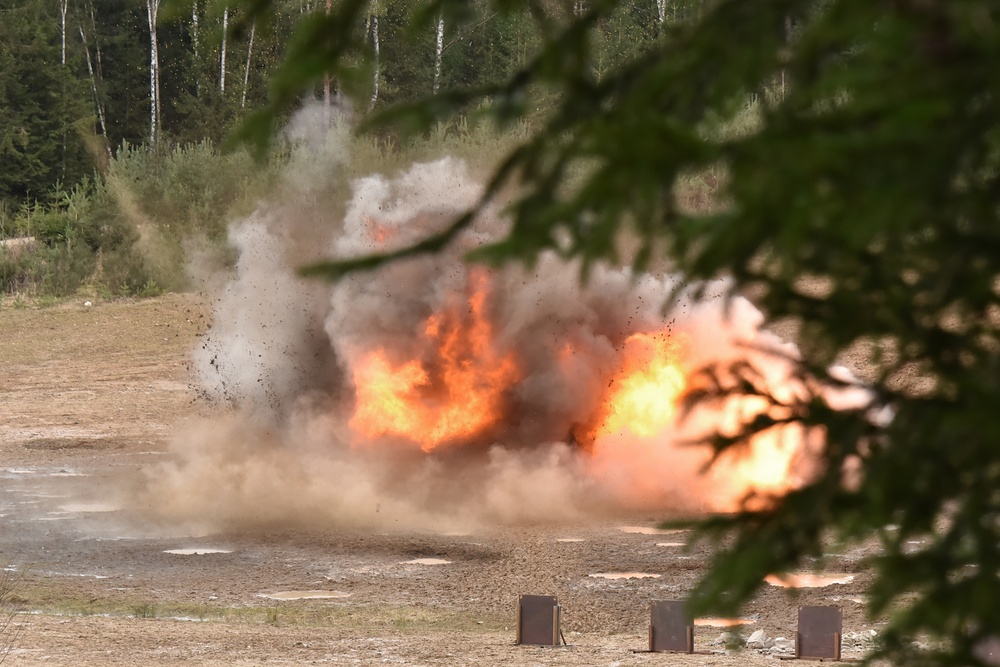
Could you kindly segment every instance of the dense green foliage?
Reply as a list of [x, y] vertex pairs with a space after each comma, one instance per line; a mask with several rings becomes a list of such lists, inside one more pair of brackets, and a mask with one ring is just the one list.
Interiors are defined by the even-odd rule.
[[[868, 609], [892, 617], [875, 654], [901, 664], [980, 664], [976, 648], [1000, 626], [1000, 432], [993, 414], [1000, 375], [1000, 95], [1000, 6], [971, 0], [717, 0], [688, 22], [666, 25], [658, 36], [639, 33], [604, 66], [600, 46], [617, 35], [616, 23], [630, 5], [619, 0], [592, 0], [580, 11], [535, 1], [492, 0], [485, 11], [512, 18], [527, 10], [542, 43], [504, 82], [460, 82], [378, 119], [414, 128], [483, 103], [501, 124], [531, 116], [540, 97], [556, 104], [496, 173], [489, 193], [517, 184], [510, 236], [471, 255], [482, 262], [529, 261], [545, 249], [595, 262], [628, 260], [637, 270], [664, 259], [693, 282], [729, 275], [733, 293], [750, 294], [772, 319], [797, 323], [803, 355], [797, 370], [804, 385], [821, 391], [777, 397], [746, 367], [709, 369], [690, 400], [709, 402], [731, 394], [758, 394], [777, 408], [735, 437], [717, 437], [718, 448], [736, 447], [754, 432], [793, 422], [824, 436], [825, 467], [809, 485], [782, 498], [748, 505], [745, 512], [703, 523], [705, 533], [729, 541], [691, 597], [696, 611], [732, 612], [760, 586], [764, 575], [797, 567], [822, 554], [829, 539], [878, 541]], [[339, 0], [331, 17], [317, 16], [299, 32], [273, 89], [272, 105], [246, 131], [263, 139], [275, 116], [329, 68], [346, 83], [366, 44], [354, 32], [370, 0]], [[834, 410], [820, 397], [823, 390], [853, 384], [827, 368], [848, 349], [868, 361], [871, 403], [851, 410]], [[469, 4], [460, 0], [426, 0], [413, 15], [417, 41], [440, 15], [457, 24], [475, 21]], [[722, 188], [709, 207], [693, 210], [677, 198], [677, 185], [694, 174], [716, 174]], [[758, 125], [736, 133], [725, 122], [752, 96], [762, 100]], [[438, 249], [471, 221], [468, 216], [406, 253]], [[388, 259], [377, 256], [315, 268], [328, 277]], [[626, 226], [641, 240], [638, 252], [619, 258], [616, 242]], [[266, 9], [266, 0], [245, 3]]]
[[34, 239], [34, 243], [13, 242], [10, 247], [0, 246], [0, 294], [56, 297], [73, 295], [81, 290], [89, 294], [109, 296], [154, 295], [164, 289], [179, 290], [189, 285], [185, 271], [186, 245], [195, 240], [203, 254], [215, 255], [223, 266], [227, 256], [225, 226], [230, 217], [248, 209], [273, 181], [275, 170], [262, 171], [245, 152], [222, 154], [205, 142], [181, 147], [163, 155], [145, 150], [124, 145], [110, 162], [105, 174], [96, 180], [86, 179], [69, 191], [57, 190], [44, 202], [27, 206], [12, 215], [0, 215], [0, 227], [8, 237]]
[[[177, 0], [158, 10], [155, 31], [151, 34], [149, 21], [153, 3], [133, 0], [14, 0], [0, 9], [0, 233], [0, 240], [22, 234], [41, 234], [41, 244], [10, 252], [0, 247], [1, 291], [64, 296], [90, 284], [111, 295], [182, 286], [183, 240], [197, 234], [215, 246], [223, 244], [226, 206], [242, 198], [251, 175], [244, 158], [222, 157], [215, 151], [252, 109], [266, 102], [271, 81], [288, 51], [303, 48], [295, 27], [326, 20], [325, 4], [314, 0], [277, 0], [271, 3], [267, 21], [256, 20], [243, 4], [221, 0]], [[495, 86], [531, 60], [541, 43], [541, 33], [526, 7], [499, 11], [483, 0], [469, 3], [462, 17], [445, 16], [414, 32], [410, 19], [421, 6], [411, 0], [381, 0], [362, 7], [348, 31], [361, 46], [331, 83], [333, 104], [353, 116], [390, 104], [415, 102], [435, 88]], [[607, 22], [593, 67], [598, 74], [654, 40], [659, 30], [655, 4], [633, 0]], [[324, 81], [315, 77], [273, 119], [279, 126], [304, 99], [324, 96]], [[688, 19], [695, 1], [674, 0], [664, 3], [670, 22]], [[364, 63], [378, 45], [378, 68]], [[535, 115], [543, 115], [552, 101], [536, 104]], [[415, 156], [421, 147], [409, 144], [404, 153]], [[153, 83], [158, 84], [158, 104], [153, 104]], [[156, 59], [151, 58], [153, 35], [156, 39]], [[352, 104], [339, 93], [351, 91]]]
[[[61, 187], [70, 188], [103, 166], [124, 142], [135, 147], [150, 142], [151, 106], [151, 47], [148, 3], [137, 0], [11, 0], [0, 12], [0, 206], [16, 207], [36, 199], [43, 200]], [[178, 0], [159, 10], [156, 31], [159, 92], [158, 149], [210, 140], [218, 146], [251, 110], [267, 101], [271, 79], [288, 51], [302, 46], [294, 36], [297, 25], [326, 20], [324, 4], [315, 0], [277, 0], [270, 5], [269, 20], [255, 29], [251, 14], [241, 3], [221, 0]], [[333, 77], [333, 92], [350, 87], [356, 113], [391, 103], [416, 101], [435, 88], [466, 87], [498, 84], [531, 59], [542, 38], [527, 9], [499, 12], [482, 0], [468, 3], [460, 21], [445, 17], [439, 54], [435, 22], [414, 33], [409, 20], [419, 5], [411, 0], [381, 0], [361, 8], [350, 35], [362, 45], [356, 55], [370, 54], [379, 35], [378, 93], [374, 96], [375, 72], [353, 56], [340, 77]], [[595, 68], [608, 68], [652, 40], [657, 33], [656, 4], [631, 0], [607, 24]], [[294, 90], [294, 100], [275, 120], [284, 122], [287, 111], [309, 96], [323, 96], [323, 83], [316, 77], [308, 87]], [[684, 19], [688, 2], [667, 1], [671, 21]]]

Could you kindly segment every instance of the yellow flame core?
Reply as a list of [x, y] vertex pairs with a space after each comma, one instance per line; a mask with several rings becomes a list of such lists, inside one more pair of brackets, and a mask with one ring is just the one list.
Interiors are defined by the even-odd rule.
[[686, 385], [685, 375], [680, 363], [680, 347], [678, 341], [662, 333], [638, 333], [626, 339], [623, 350], [623, 365], [613, 378], [605, 404], [604, 415], [595, 432], [596, 437], [627, 432], [642, 437], [652, 437], [672, 423], [676, 414], [676, 404]]

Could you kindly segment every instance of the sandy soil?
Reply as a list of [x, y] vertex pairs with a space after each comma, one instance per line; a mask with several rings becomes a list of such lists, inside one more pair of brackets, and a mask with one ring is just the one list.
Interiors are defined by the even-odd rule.
[[[188, 357], [209, 325], [208, 305], [195, 295], [169, 295], [152, 300], [66, 305], [43, 309], [0, 307], [0, 561], [17, 580], [10, 597], [22, 610], [0, 644], [9, 644], [4, 665], [133, 665], [384, 664], [637, 665], [656, 664], [733, 666], [776, 663], [769, 650], [724, 651], [718, 627], [698, 627], [695, 645], [712, 654], [685, 656], [635, 652], [646, 647], [649, 601], [682, 598], [702, 571], [708, 555], [703, 549], [662, 545], [685, 542], [685, 535], [622, 531], [621, 526], [653, 527], [660, 516], [639, 515], [572, 525], [498, 527], [468, 535], [399, 532], [375, 534], [274, 529], [266, 533], [192, 535], [144, 520], [118, 493], [148, 465], [166, 456], [166, 441], [186, 420], [209, 413], [190, 384]], [[845, 635], [878, 628], [864, 617], [861, 596], [869, 576], [860, 570], [861, 550], [831, 556], [828, 569], [855, 575], [847, 584], [804, 590], [794, 599], [783, 589], [766, 585], [745, 611], [745, 634], [763, 628], [769, 637], [792, 637], [798, 604], [835, 604], [843, 609]], [[563, 608], [567, 647], [545, 649], [513, 645], [516, 600], [519, 593], [556, 594]], [[323, 591], [332, 596], [285, 600], [266, 596], [297, 591]], [[608, 579], [591, 574], [643, 572], [657, 577]], [[863, 641], [847, 641], [844, 655], [861, 655]], [[448, 560], [446, 564], [405, 563], [425, 558]]]

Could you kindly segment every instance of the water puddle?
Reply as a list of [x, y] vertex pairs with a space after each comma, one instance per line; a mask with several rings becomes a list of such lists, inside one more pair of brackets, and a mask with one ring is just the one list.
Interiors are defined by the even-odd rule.
[[92, 502], [94, 503], [73, 503], [62, 505], [58, 508], [64, 512], [75, 513], [97, 513], [116, 512], [121, 508], [111, 503]]
[[756, 623], [753, 619], [739, 618], [700, 618], [694, 620], [694, 626], [719, 627], [734, 627]]
[[449, 564], [453, 561], [437, 558], [420, 558], [402, 562], [401, 564], [430, 565], [444, 565]]
[[837, 602], [842, 601], [847, 601], [859, 604], [865, 604], [865, 600], [863, 597], [855, 596], [833, 596], [825, 599]]
[[217, 554], [228, 554], [233, 552], [231, 550], [216, 548], [180, 548], [176, 549], [165, 550], [164, 553], [179, 555], [194, 555]]
[[685, 546], [685, 543], [681, 542], [658, 542], [655, 546], [664, 547], [681, 547]]
[[825, 573], [820, 574], [810, 573], [789, 573], [781, 575], [769, 575], [764, 579], [768, 584], [784, 588], [819, 588], [834, 585], [841, 585], [851, 583], [856, 575]]
[[555, 542], [564, 543], [576, 543], [585, 541], [583, 538], [567, 537], [565, 538], [557, 538]]
[[340, 599], [350, 597], [351, 593], [338, 591], [320, 590], [311, 590], [307, 591], [285, 591], [268, 594], [263, 594], [259, 597], [278, 600], [322, 599]]
[[641, 526], [620, 526], [618, 529], [622, 532], [633, 534], [658, 535], [674, 534], [676, 533], [685, 532], [681, 529], [661, 529], [653, 527]]
[[660, 574], [637, 572], [620, 572], [618, 573], [593, 573], [588, 575], [589, 577], [596, 578], [613, 579], [611, 580], [630, 579], [661, 578]]

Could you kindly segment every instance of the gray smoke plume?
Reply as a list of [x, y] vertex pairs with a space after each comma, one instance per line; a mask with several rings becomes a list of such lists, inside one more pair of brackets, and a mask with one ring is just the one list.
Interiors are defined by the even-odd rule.
[[[372, 175], [355, 181], [341, 220], [320, 203], [325, 184], [314, 175], [331, 172], [345, 155], [336, 137], [320, 150], [301, 148], [283, 194], [230, 226], [230, 242], [240, 255], [234, 273], [214, 299], [214, 328], [195, 358], [197, 378], [207, 398], [232, 410], [176, 437], [169, 462], [149, 470], [147, 491], [161, 517], [220, 525], [313, 524], [447, 529], [466, 528], [477, 523], [564, 520], [635, 507], [680, 512], [727, 509], [756, 478], [781, 489], [807, 479], [800, 452], [819, 445], [801, 432], [779, 433], [761, 445], [761, 460], [702, 472], [708, 452], [678, 444], [693, 434], [752, 416], [754, 407], [745, 405], [663, 426], [653, 435], [593, 434], [628, 337], [642, 332], [679, 341], [685, 373], [711, 362], [751, 359], [772, 386], [798, 392], [788, 360], [759, 350], [774, 349], [794, 358], [795, 350], [760, 328], [763, 316], [747, 301], [737, 298], [728, 314], [721, 298], [695, 303], [685, 298], [667, 315], [660, 312], [677, 279], [669, 275], [634, 275], [626, 269], [598, 268], [582, 283], [578, 264], [544, 254], [533, 267], [472, 268], [462, 260], [465, 250], [505, 232], [506, 223], [495, 208], [483, 213], [472, 228], [445, 253], [397, 261], [373, 271], [353, 274], [333, 285], [297, 278], [295, 268], [324, 256], [350, 257], [409, 244], [440, 228], [477, 201], [482, 191], [461, 161], [448, 158], [414, 166], [395, 177]], [[411, 364], [430, 375], [422, 381], [429, 407], [458, 400], [461, 413], [481, 409], [471, 396], [443, 398], [438, 378], [441, 340], [462, 327], [431, 334], [442, 312], [467, 325], [473, 316], [469, 285], [483, 286], [481, 309], [489, 328], [489, 350], [463, 356], [462, 365], [484, 362], [499, 374], [509, 362], [513, 379], [482, 408], [498, 410], [499, 419], [472, 434], [423, 452], [417, 433], [390, 431], [365, 434], [351, 421], [357, 409], [359, 369], [380, 349], [389, 369]], [[319, 159], [324, 168], [301, 168]]]

